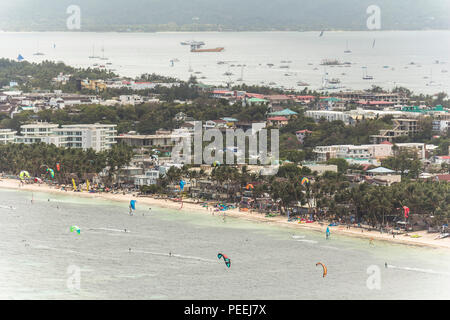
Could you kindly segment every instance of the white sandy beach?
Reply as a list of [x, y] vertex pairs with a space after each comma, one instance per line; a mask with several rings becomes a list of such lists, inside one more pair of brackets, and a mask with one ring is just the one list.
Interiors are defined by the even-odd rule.
[[[57, 194], [71, 195], [81, 197], [103, 199], [113, 201], [128, 202], [132, 199], [138, 199], [139, 204], [164, 208], [175, 209], [186, 212], [203, 212], [206, 214], [212, 214], [211, 210], [202, 206], [201, 203], [196, 203], [190, 199], [183, 199], [183, 206], [179, 202], [163, 199], [156, 199], [152, 197], [136, 197], [131, 194], [95, 193], [66, 191], [44, 184], [27, 184], [20, 186], [19, 180], [9, 179], [0, 179], [0, 188], [39, 192]], [[377, 240], [381, 240], [403, 244], [441, 248], [450, 249], [450, 238], [440, 239], [435, 239], [439, 234], [420, 231], [410, 232], [409, 236], [407, 235], [397, 235], [393, 239], [392, 234], [382, 233], [375, 231], [369, 231], [352, 227], [348, 230], [345, 226], [331, 227], [331, 233]], [[294, 228], [314, 230], [325, 233], [327, 225], [317, 223], [299, 224], [296, 222], [288, 222], [285, 216], [266, 217], [260, 213], [240, 211], [238, 209], [226, 210], [226, 216], [231, 217], [266, 223]], [[418, 235], [421, 237], [415, 238], [409, 237], [412, 235]], [[215, 212], [213, 213], [220, 216], [223, 212]]]

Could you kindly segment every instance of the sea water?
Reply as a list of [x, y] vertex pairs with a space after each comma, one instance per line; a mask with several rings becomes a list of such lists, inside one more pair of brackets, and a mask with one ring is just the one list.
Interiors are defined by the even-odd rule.
[[[70, 193], [59, 195], [22, 191], [0, 190], [0, 298], [5, 299], [433, 299], [450, 299], [450, 255], [449, 250], [419, 247], [369, 240], [332, 234], [328, 241], [322, 232], [281, 227], [269, 224], [228, 217], [224, 220], [217, 215], [213, 216], [204, 209], [194, 212], [150, 207], [138, 201], [136, 211], [130, 217], [127, 203], [77, 197]], [[219, 252], [226, 254], [231, 260], [230, 269], [216, 257]], [[316, 266], [317, 261], [327, 265], [328, 273], [324, 278], [321, 266]], [[72, 224], [81, 228], [80, 234], [69, 231]]]
[[[280, 87], [301, 90], [305, 87], [296, 86], [298, 81], [308, 82], [310, 89], [320, 89], [325, 72], [328, 79], [339, 78], [344, 89], [367, 89], [374, 85], [389, 89], [399, 86], [407, 87], [415, 92], [432, 94], [443, 91], [450, 95], [450, 31], [373, 31], [335, 32], [327, 31], [319, 38], [319, 32], [242, 32], [154, 33], [36, 32], [18, 33], [0, 32], [0, 57], [16, 59], [19, 53], [29, 62], [40, 62], [45, 60], [60, 61], [76, 67], [91, 67], [95, 64], [102, 65], [122, 75], [134, 77], [146, 73], [155, 73], [186, 80], [193, 74], [203, 83], [215, 85], [224, 85], [229, 82], [235, 85], [242, 83]], [[205, 48], [225, 47], [224, 52], [190, 53], [190, 46], [183, 46], [179, 42], [193, 40], [206, 42]], [[341, 63], [350, 62], [350, 67], [341, 66], [327, 67], [319, 65], [323, 59], [338, 59]], [[373, 80], [362, 80], [364, 71], [373, 76]], [[88, 59], [93, 53], [97, 56], [105, 57], [110, 60]], [[42, 56], [32, 55], [38, 50], [46, 55]], [[345, 53], [347, 44], [352, 53]], [[237, 80], [243, 76], [243, 83]]]

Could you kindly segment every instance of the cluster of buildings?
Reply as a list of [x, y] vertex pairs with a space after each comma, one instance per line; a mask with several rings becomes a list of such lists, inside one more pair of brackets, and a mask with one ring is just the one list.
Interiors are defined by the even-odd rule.
[[379, 165], [381, 160], [395, 155], [394, 154], [395, 150], [411, 150], [417, 153], [419, 159], [424, 160], [429, 158], [436, 146], [423, 143], [396, 143], [394, 149], [394, 144], [387, 141], [378, 144], [356, 145], [341, 145], [319, 146], [315, 147], [313, 151], [316, 155], [318, 161], [326, 161], [335, 158], [341, 158], [347, 160], [348, 163], [375, 165]]
[[116, 125], [100, 124], [99, 123], [93, 124], [63, 125], [60, 128], [58, 125], [44, 122], [38, 122], [34, 123], [21, 125], [19, 134], [15, 131], [8, 129], [0, 129], [0, 144], [13, 143], [21, 143], [25, 144], [40, 143], [53, 144], [59, 147], [87, 149], [91, 148], [98, 152], [110, 149], [113, 145], [117, 143], [117, 134]]
[[9, 115], [12, 119], [15, 114], [25, 111], [31, 111], [35, 112], [48, 109], [63, 109], [66, 107], [87, 104], [99, 104], [100, 100], [97, 96], [93, 95], [69, 94], [63, 93], [57, 90], [54, 92], [24, 93], [20, 91], [8, 91], [0, 92], [0, 112]]

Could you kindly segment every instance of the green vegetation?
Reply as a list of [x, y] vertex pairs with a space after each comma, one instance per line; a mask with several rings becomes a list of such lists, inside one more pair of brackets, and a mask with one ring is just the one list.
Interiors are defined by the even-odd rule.
[[[98, 69], [87, 69], [75, 68], [68, 66], [63, 63], [58, 63], [50, 61], [44, 61], [40, 63], [32, 63], [25, 61], [19, 62], [2, 58], [0, 60], [0, 86], [5, 86], [9, 85], [10, 81], [15, 81], [19, 84], [19, 88], [26, 92], [30, 92], [34, 89], [46, 90], [55, 89], [60, 89], [66, 92], [76, 92], [76, 88], [75, 79], [108, 79], [117, 76], [113, 73]], [[72, 81], [67, 85], [59, 85], [52, 83], [52, 79], [58, 76], [61, 73], [66, 75], [68, 74], [72, 75]]]
[[[79, 181], [84, 181], [91, 176], [97, 175], [107, 167], [108, 176], [103, 179], [103, 183], [107, 184], [111, 184], [113, 175], [117, 173], [121, 168], [129, 163], [133, 154], [132, 149], [124, 145], [116, 145], [112, 149], [100, 152], [96, 152], [91, 149], [86, 150], [66, 148], [60, 148], [50, 144], [39, 143], [26, 145], [22, 144], [14, 144], [0, 145], [0, 171], [17, 176], [22, 170], [26, 170], [34, 177], [47, 177], [46, 168], [53, 168], [55, 172], [55, 180], [59, 183], [71, 183], [71, 179], [74, 178]], [[61, 170], [57, 173], [56, 166], [57, 162], [60, 164]]]

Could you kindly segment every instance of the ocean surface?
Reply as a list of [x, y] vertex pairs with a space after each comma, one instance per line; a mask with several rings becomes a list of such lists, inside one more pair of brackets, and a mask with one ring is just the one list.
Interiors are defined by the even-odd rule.
[[[325, 72], [328, 79], [338, 78], [344, 88], [338, 90], [365, 89], [375, 85], [388, 89], [398, 86], [404, 86], [416, 92], [432, 94], [439, 92], [450, 93], [450, 31], [361, 31], [357, 32], [326, 32], [320, 37], [318, 32], [228, 32], [190, 33], [53, 33], [18, 33], [0, 32], [0, 56], [15, 59], [21, 53], [27, 61], [38, 62], [45, 60], [61, 61], [76, 67], [91, 67], [95, 64], [102, 65], [124, 76], [135, 76], [145, 73], [155, 73], [187, 80], [192, 73], [203, 83], [216, 85], [235, 84], [261, 84], [288, 89], [304, 89], [297, 82], [302, 81], [308, 83], [310, 89], [320, 89]], [[217, 53], [191, 53], [189, 46], [182, 46], [181, 41], [205, 41], [205, 48], [225, 47], [225, 51]], [[341, 63], [350, 62], [350, 66], [325, 67], [320, 65], [322, 59], [338, 59]], [[373, 80], [362, 80], [363, 72], [373, 76]], [[88, 59], [92, 55], [108, 58], [108, 60]], [[35, 52], [43, 52], [45, 56], [34, 56]], [[343, 53], [348, 48], [352, 53]], [[170, 61], [175, 59], [173, 66]]]
[[[128, 204], [62, 195], [6, 190], [0, 190], [0, 299], [450, 299], [450, 254], [442, 249], [425, 248], [375, 241], [372, 246], [368, 240], [332, 234], [328, 241], [321, 232], [293, 229], [235, 219], [209, 215], [203, 212], [188, 213], [174, 210], [151, 208], [138, 202], [134, 217], [128, 214]], [[231, 259], [230, 269], [216, 257], [220, 251]], [[325, 264], [329, 272], [324, 278], [321, 266], [316, 266], [317, 261]], [[80, 235], [69, 230], [74, 224], [81, 229]]]

